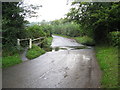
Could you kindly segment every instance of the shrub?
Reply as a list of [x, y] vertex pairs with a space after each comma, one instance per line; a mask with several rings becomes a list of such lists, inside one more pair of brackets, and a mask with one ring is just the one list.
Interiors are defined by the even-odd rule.
[[40, 26], [44, 32], [45, 32], [47, 37], [50, 37], [52, 35], [52, 31], [50, 30], [52, 30], [52, 26], [47, 24], [42, 24], [44, 25], [40, 25]]
[[110, 45], [114, 46], [118, 46], [120, 43], [120, 32], [118, 31], [113, 31], [115, 32], [110, 32], [108, 36]]
[[28, 27], [26, 31], [28, 32], [28, 37], [31, 38], [35, 38], [42, 37], [46, 36], [46, 33], [41, 29], [43, 28], [37, 25], [35, 25], [33, 26]]
[[52, 49], [50, 46], [52, 42], [53, 37], [52, 39], [52, 37], [47, 37], [47, 39], [46, 37], [41, 45], [41, 49], [42, 48], [46, 51], [51, 51]]

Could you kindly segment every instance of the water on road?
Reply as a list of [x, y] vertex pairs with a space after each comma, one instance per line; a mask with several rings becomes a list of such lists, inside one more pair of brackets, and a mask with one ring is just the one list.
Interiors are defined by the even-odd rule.
[[[24, 62], [18, 65], [5, 69], [3, 69], [3, 88], [95, 88], [100, 87], [100, 83], [99, 82], [101, 74], [99, 67], [96, 61], [94, 50], [93, 48], [89, 48], [89, 47], [81, 49], [76, 49], [73, 47], [83, 47], [83, 45], [76, 42], [75, 40], [61, 37], [59, 36], [54, 36], [53, 34], [53, 41], [51, 46], [53, 49], [53, 51], [52, 52], [48, 52], [41, 56], [32, 60]], [[56, 47], [60, 48], [56, 51], [54, 50]]]

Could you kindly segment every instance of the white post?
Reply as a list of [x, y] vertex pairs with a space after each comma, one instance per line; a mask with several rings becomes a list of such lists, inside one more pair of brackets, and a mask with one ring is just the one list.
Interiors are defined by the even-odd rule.
[[20, 46], [20, 39], [17, 39], [17, 45]]
[[32, 48], [32, 39], [30, 39], [29, 45], [30, 43], [29, 48]]

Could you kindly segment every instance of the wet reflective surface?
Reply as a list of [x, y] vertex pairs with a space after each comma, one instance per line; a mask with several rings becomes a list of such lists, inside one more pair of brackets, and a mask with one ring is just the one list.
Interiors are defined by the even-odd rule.
[[84, 46], [80, 44], [79, 44], [74, 40], [65, 38], [58, 36], [53, 36], [53, 41], [51, 47], [54, 49], [50, 52], [48, 52], [41, 56], [35, 59], [29, 61], [29, 60], [25, 62], [6, 69], [3, 69], [3, 88], [87, 88], [89, 87], [96, 88], [100, 86], [99, 79], [100, 81], [101, 72], [97, 63], [95, 57], [94, 49], [91, 47]]
[[21, 53], [20, 52], [20, 56], [22, 60], [22, 61], [26, 61], [29, 60], [26, 56], [26, 55], [28, 48], [24, 48], [26, 49]]

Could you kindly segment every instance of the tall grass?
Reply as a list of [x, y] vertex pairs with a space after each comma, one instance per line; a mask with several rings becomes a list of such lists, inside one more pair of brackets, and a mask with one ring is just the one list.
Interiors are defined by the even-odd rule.
[[2, 68], [6, 68], [17, 64], [21, 63], [22, 61], [19, 54], [15, 54], [11, 56], [6, 56], [2, 58]]
[[117, 88], [118, 86], [118, 48], [114, 47], [106, 46], [96, 46], [96, 56], [98, 60], [100, 67], [103, 72], [102, 81], [101, 79], [101, 84], [103, 88]]
[[75, 40], [80, 43], [86, 45], [95, 45], [95, 41], [91, 38], [87, 36], [82, 36], [84, 37], [74, 37]]

